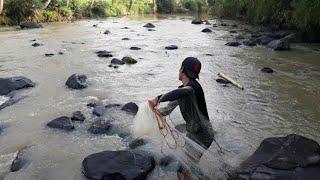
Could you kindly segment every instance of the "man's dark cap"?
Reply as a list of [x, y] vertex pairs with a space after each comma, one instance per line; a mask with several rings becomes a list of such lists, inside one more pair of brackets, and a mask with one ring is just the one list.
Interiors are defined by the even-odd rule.
[[193, 79], [197, 79], [198, 78], [199, 80], [199, 74], [201, 70], [201, 62], [196, 58], [192, 57], [188, 57], [182, 62], [182, 66], [184, 71], [189, 78]]

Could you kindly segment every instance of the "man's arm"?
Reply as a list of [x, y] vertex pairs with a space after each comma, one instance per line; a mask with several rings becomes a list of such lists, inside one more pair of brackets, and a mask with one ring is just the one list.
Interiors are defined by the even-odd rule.
[[192, 87], [186, 86], [185, 87], [176, 89], [167, 93], [163, 95], [159, 98], [157, 104], [158, 102], [158, 104], [162, 102], [173, 101], [180, 99], [187, 96], [187, 95], [191, 94], [193, 90]]
[[166, 116], [172, 113], [172, 112], [179, 104], [177, 100], [175, 101], [173, 101], [169, 102], [167, 106], [159, 108], [159, 110], [163, 116]]

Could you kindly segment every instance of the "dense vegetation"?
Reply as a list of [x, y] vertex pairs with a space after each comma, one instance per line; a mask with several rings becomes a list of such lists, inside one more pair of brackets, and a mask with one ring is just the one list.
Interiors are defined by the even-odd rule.
[[320, 40], [320, 0], [0, 0], [0, 23], [9, 25], [18, 24], [24, 20], [35, 20], [39, 22], [44, 22], [59, 21], [83, 18], [88, 17], [101, 17], [116, 16], [130, 14], [143, 14], [156, 12], [163, 13], [193, 13], [199, 18], [205, 18], [211, 15], [219, 17], [239, 19], [254, 24], [273, 26], [278, 29], [297, 29], [310, 38]]

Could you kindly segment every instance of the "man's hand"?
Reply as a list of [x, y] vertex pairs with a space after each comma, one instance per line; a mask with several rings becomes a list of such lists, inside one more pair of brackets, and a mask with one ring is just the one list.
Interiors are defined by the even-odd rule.
[[158, 98], [157, 97], [151, 100], [148, 100], [150, 104], [150, 105], [153, 109], [157, 104], [158, 102]]

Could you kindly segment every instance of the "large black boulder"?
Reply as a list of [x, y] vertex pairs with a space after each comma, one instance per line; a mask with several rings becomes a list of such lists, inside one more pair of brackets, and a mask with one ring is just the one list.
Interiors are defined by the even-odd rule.
[[146, 24], [142, 27], [151, 28], [155, 28], [155, 24], [154, 26], [152, 23], [148, 23]]
[[48, 123], [47, 124], [48, 127], [52, 128], [61, 129], [67, 131], [69, 131], [74, 130], [74, 126], [70, 118], [65, 116], [64, 116], [57, 118], [53, 120]]
[[278, 137], [268, 138], [263, 141], [255, 152], [247, 160], [243, 162], [240, 166], [228, 179], [231, 180], [243, 180], [247, 179], [258, 180], [298, 180], [302, 179], [315, 180], [319, 179], [320, 175], [320, 148], [319, 144], [315, 141], [304, 137], [299, 135], [292, 134], [285, 137]]
[[279, 51], [290, 50], [290, 45], [288, 40], [286, 39], [281, 39], [279, 40], [274, 40], [269, 43], [268, 43], [267, 47], [275, 51]]
[[74, 74], [70, 76], [66, 82], [67, 83], [65, 83], [68, 88], [73, 89], [83, 89], [87, 87], [88, 87], [87, 80], [87, 79], [86, 75], [80, 75]]
[[137, 104], [133, 103], [134, 102], [130, 102], [126, 104], [121, 108], [121, 110], [134, 114], [134, 115], [137, 114], [139, 106], [138, 108]]
[[85, 158], [82, 163], [83, 169], [83, 174], [88, 178], [94, 180], [124, 179], [127, 180], [139, 180], [146, 179], [147, 175], [152, 171], [155, 166], [155, 161], [153, 157], [149, 153], [141, 151], [129, 151], [123, 150], [125, 151], [106, 151], [90, 155]]
[[174, 50], [178, 49], [178, 46], [174, 45], [168, 45], [170, 46], [166, 46], [165, 49], [168, 50]]
[[17, 77], [4, 78], [0, 78], [0, 95], [6, 95], [13, 91], [27, 88], [36, 86], [35, 85], [35, 83], [34, 83], [29, 79], [21, 76], [17, 76]]
[[99, 119], [97, 120], [91, 124], [91, 125], [88, 130], [88, 132], [89, 132], [93, 134], [110, 134], [112, 128], [112, 124], [110, 120], [107, 120]]
[[202, 30], [202, 32], [207, 33], [213, 32], [212, 31], [212, 30], [208, 28], [206, 28]]
[[22, 22], [20, 25], [21, 28], [23, 29], [27, 28], [26, 29], [38, 28], [42, 28], [43, 26], [42, 25], [35, 22], [29, 21], [25, 21], [26, 22]]
[[133, 57], [126, 56], [122, 58], [122, 61], [126, 63], [127, 64], [136, 64], [137, 62], [138, 61], [132, 58]]

